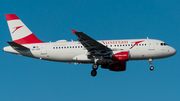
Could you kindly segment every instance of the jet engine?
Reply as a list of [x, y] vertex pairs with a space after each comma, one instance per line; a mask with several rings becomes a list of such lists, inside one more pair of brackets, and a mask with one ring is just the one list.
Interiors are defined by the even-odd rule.
[[118, 52], [112, 55], [112, 57], [111, 57], [113, 61], [128, 61], [129, 59], [129, 52], [127, 51], [121, 51], [123, 52]]
[[101, 65], [101, 68], [108, 69], [111, 71], [125, 71], [126, 69], [126, 62], [124, 61], [120, 62], [111, 64], [105, 64]]

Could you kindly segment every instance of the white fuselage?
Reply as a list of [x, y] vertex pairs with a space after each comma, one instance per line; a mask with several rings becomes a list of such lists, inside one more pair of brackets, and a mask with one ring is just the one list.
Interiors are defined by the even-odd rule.
[[[23, 45], [31, 50], [29, 51], [20, 51], [15, 50], [10, 46], [4, 47], [3, 50], [4, 51], [20, 55], [25, 56], [41, 59], [53, 61], [64, 62], [68, 62], [87, 63], [93, 63], [94, 60], [92, 58], [88, 58], [89, 53], [88, 53], [87, 49], [83, 47], [81, 43], [77, 41], [67, 42], [66, 40], [62, 40], [62, 41], [53, 42], [45, 43], [29, 44], [25, 44]], [[149, 39], [132, 39], [128, 40], [105, 40], [97, 41], [104, 45], [112, 49], [112, 54], [117, 52], [124, 51], [129, 51], [129, 60], [137, 60], [156, 59], [163, 58], [171, 56], [175, 54], [177, 52], [176, 51], [173, 47], [169, 46], [164, 42], [159, 40]], [[133, 46], [137, 41], [138, 41], [143, 41]]]

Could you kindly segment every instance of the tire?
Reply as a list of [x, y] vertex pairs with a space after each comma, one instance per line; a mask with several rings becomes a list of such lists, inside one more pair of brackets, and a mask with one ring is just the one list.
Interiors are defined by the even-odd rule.
[[92, 67], [93, 70], [97, 70], [98, 69], [98, 65], [97, 64], [93, 64]]
[[152, 67], [151, 65], [150, 70], [153, 71], [154, 69], [153, 65]]
[[96, 70], [92, 70], [91, 72], [91, 76], [95, 77], [97, 75], [97, 71]]

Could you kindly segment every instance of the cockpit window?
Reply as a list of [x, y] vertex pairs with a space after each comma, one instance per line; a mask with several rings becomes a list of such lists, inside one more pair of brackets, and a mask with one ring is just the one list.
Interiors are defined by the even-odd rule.
[[166, 43], [164, 43], [164, 45], [169, 45]]
[[161, 46], [165, 46], [169, 44], [166, 43], [160, 43]]

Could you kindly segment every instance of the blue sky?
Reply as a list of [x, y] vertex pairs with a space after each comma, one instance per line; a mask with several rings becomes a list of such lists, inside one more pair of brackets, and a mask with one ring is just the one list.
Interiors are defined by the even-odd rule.
[[16, 14], [31, 30], [38, 38], [44, 41], [56, 41], [62, 39], [72, 40], [77, 40], [76, 36], [72, 34], [70, 28], [80, 31], [82, 31], [96, 40], [115, 39], [129, 39], [144, 38], [148, 37], [152, 39], [158, 39], [166, 42], [177, 50], [177, 54], [175, 56], [163, 59], [156, 60], [152, 61], [155, 68], [152, 73], [149, 69], [149, 64], [147, 60], [141, 61], [131, 61], [127, 62], [127, 70], [124, 72], [114, 72], [104, 69], [99, 68], [98, 73], [96, 77], [91, 77], [90, 73], [91, 71], [91, 64], [76, 65], [72, 64], [39, 60], [15, 55], [0, 51], [0, 59], [1, 63], [0, 70], [0, 101], [78, 101], [130, 101], [134, 100], [141, 101], [176, 101], [180, 100], [180, 77], [179, 56], [178, 51], [180, 47], [178, 42], [180, 38], [180, 5], [180, 0], [122, 0], [62, 0], [31, 0], [27, 1], [21, 0], [1, 0], [0, 5], [0, 39], [1, 41], [0, 48], [9, 45], [5, 42], [11, 40], [9, 31], [5, 17], [5, 14]]

